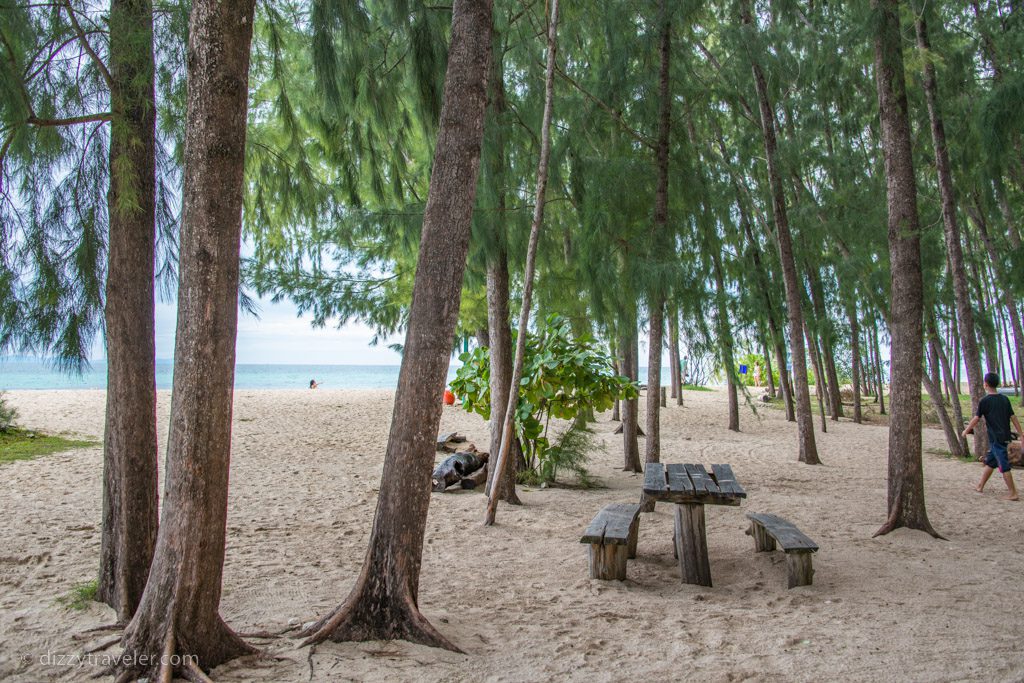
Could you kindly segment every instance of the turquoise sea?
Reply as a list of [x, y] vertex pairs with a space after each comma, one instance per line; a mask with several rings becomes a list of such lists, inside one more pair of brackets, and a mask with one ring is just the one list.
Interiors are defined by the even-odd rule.
[[[307, 365], [285, 364], [238, 364], [236, 368], [235, 389], [307, 389], [310, 379], [314, 379], [325, 388], [365, 389], [393, 389], [397, 387], [399, 365]], [[61, 373], [45, 362], [18, 360], [0, 360], [0, 390], [47, 389], [102, 389], [106, 387], [106, 362], [96, 361], [81, 375]], [[172, 388], [173, 364], [169, 361], [157, 361], [156, 381], [158, 390]], [[449, 373], [453, 378], [456, 367]]]
[[[235, 389], [306, 389], [313, 378], [324, 388], [359, 389], [396, 389], [400, 369], [398, 365], [307, 365], [285, 364], [237, 364], [236, 368]], [[36, 360], [0, 359], [0, 390], [51, 389], [102, 389], [106, 387], [106, 362], [96, 361], [80, 375], [59, 372], [50, 364]], [[172, 389], [173, 364], [168, 360], [157, 362], [157, 389]], [[458, 366], [456, 360], [449, 369], [449, 380], [453, 379]], [[668, 381], [668, 368], [663, 369], [663, 383]], [[646, 368], [641, 368], [641, 377], [646, 379]]]

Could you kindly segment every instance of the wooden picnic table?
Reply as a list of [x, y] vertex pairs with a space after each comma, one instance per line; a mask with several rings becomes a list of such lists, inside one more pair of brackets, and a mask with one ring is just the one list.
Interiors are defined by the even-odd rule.
[[645, 472], [642, 500], [650, 500], [675, 503], [674, 545], [684, 583], [708, 586], [712, 585], [707, 547], [704, 504], [739, 506], [746, 493], [736, 480], [730, 466], [726, 464], [714, 464], [709, 474], [701, 464], [680, 464], [648, 463]]

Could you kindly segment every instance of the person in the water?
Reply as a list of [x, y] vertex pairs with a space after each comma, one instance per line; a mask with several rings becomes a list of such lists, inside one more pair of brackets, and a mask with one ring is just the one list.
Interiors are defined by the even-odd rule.
[[319, 385], [315, 379], [311, 379], [309, 384], [309, 388], [312, 389], [317, 389]]

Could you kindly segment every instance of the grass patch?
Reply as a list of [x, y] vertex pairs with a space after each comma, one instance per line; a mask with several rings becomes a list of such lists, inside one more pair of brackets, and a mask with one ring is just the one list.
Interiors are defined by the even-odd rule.
[[681, 386], [683, 390], [691, 391], [706, 392], [710, 392], [714, 389], [701, 385], [685, 384]]
[[90, 604], [95, 601], [98, 589], [98, 580], [94, 580], [76, 585], [70, 592], [58, 598], [57, 603], [69, 610], [84, 611]]
[[29, 460], [36, 457], [78, 448], [91, 447], [98, 444], [91, 441], [64, 438], [59, 436], [51, 436], [24, 429], [12, 429], [5, 432], [0, 432], [0, 465], [20, 460]]
[[924, 451], [926, 453], [938, 456], [947, 459], [954, 460], [965, 463], [973, 463], [977, 462], [977, 459], [971, 455], [960, 457], [953, 455], [950, 451], [942, 449], [933, 449], [929, 448]]

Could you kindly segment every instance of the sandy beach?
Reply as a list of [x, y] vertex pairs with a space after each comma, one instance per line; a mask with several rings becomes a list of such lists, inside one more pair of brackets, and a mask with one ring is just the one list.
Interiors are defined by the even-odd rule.
[[[931, 521], [948, 542], [906, 530], [871, 539], [885, 517], [887, 427], [842, 421], [817, 436], [823, 467], [796, 463], [796, 428], [777, 409], [743, 410], [740, 434], [727, 432], [725, 392], [687, 393], [684, 408], [672, 405], [662, 412], [663, 459], [667, 462], [730, 463], [749, 496], [741, 507], [708, 507], [706, 520], [714, 588], [683, 585], [672, 549], [672, 508], [665, 504], [641, 518], [638, 559], [629, 562], [627, 582], [590, 581], [581, 532], [602, 505], [637, 500], [642, 476], [622, 472], [622, 443], [606, 413], [593, 428], [605, 450], [593, 452], [590, 469], [604, 487], [592, 490], [558, 488], [521, 490], [524, 507], [500, 507], [497, 527], [482, 528], [483, 496], [473, 491], [432, 495], [419, 597], [426, 616], [467, 654], [463, 655], [400, 642], [322, 644], [312, 652], [288, 637], [252, 639], [268, 656], [234, 661], [212, 672], [217, 681], [533, 681], [572, 680], [1018, 681], [1024, 679], [1018, 582], [1024, 568], [1024, 504], [1002, 501], [1003, 483], [994, 479], [983, 496], [971, 491], [980, 467], [928, 452], [945, 449], [941, 431], [924, 430], [926, 490]], [[281, 631], [291, 623], [311, 621], [344, 599], [362, 563], [374, 509], [392, 404], [392, 391], [318, 390], [236, 392], [228, 531], [221, 614], [238, 632]], [[97, 604], [73, 612], [57, 600], [95, 575], [98, 563], [102, 453], [98, 446], [0, 466], [0, 679], [14, 681], [82, 680], [100, 670], [96, 659], [112, 647], [83, 662], [87, 651], [111, 639], [111, 633], [87, 631], [113, 621], [112, 610]], [[10, 391], [24, 427], [102, 439], [103, 391]], [[787, 590], [784, 554], [755, 554], [745, 512], [772, 512], [788, 518], [819, 543], [813, 586]], [[445, 407], [441, 431], [459, 431], [484, 449], [487, 442], [486, 422], [455, 407]], [[160, 443], [165, 443], [170, 394], [159, 393]]]

